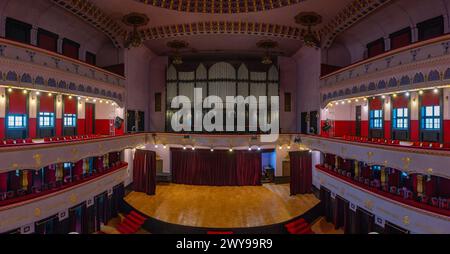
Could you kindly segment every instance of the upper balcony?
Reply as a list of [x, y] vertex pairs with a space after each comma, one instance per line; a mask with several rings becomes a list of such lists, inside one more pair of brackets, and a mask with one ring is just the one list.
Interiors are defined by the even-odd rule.
[[450, 42], [450, 34], [419, 42], [397, 49], [386, 52], [382, 54], [353, 64], [321, 77], [320, 82], [322, 105], [324, 106], [332, 101], [358, 97], [370, 96], [385, 93], [410, 90], [416, 90], [428, 87], [445, 87], [450, 80], [450, 56], [449, 52]]
[[41, 90], [92, 97], [101, 98], [116, 101], [119, 105], [123, 104], [125, 89], [125, 77], [75, 59], [50, 51], [36, 47], [31, 45], [0, 38], [0, 85]]

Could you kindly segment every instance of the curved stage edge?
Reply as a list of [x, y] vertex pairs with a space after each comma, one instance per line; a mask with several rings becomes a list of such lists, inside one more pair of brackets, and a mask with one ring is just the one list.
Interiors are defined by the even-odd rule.
[[283, 225], [301, 218], [305, 219], [310, 224], [317, 220], [321, 215], [321, 202], [320, 202], [310, 209], [301, 215], [290, 219], [284, 222], [270, 225], [244, 228], [215, 228], [197, 227], [174, 224], [156, 219], [149, 216], [131, 206], [127, 201], [123, 200], [122, 212], [127, 213], [134, 211], [146, 218], [142, 228], [153, 234], [207, 234], [209, 231], [214, 232], [231, 232], [235, 234], [289, 234]]

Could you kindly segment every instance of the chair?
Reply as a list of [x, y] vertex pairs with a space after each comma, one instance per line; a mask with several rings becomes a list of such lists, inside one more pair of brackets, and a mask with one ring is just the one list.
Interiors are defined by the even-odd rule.
[[64, 181], [63, 179], [64, 183], [70, 183], [72, 179], [72, 177], [71, 176], [68, 176], [64, 177]]
[[421, 143], [416, 141], [417, 142], [413, 142], [413, 146], [416, 147], [420, 147], [421, 145]]
[[438, 148], [443, 148], [443, 144], [437, 143], [431, 143], [431, 148], [440, 149]]
[[400, 144], [400, 141], [398, 140], [393, 140], [393, 144], [398, 145]]
[[6, 139], [6, 144], [9, 145], [13, 145], [14, 144], [14, 140], [10, 139], [8, 139], [7, 141]]
[[432, 206], [437, 207], [439, 207], [439, 199], [437, 197], [433, 197], [431, 200], [431, 202]]
[[421, 145], [421, 147], [428, 148], [432, 145], [431, 144], [430, 142], [422, 142]]
[[25, 141], [26, 144], [30, 144], [34, 142], [33, 141], [31, 138], [27, 138]]
[[397, 192], [399, 196], [404, 197], [405, 197], [405, 190], [406, 189], [402, 188], [397, 190], [399, 191]]
[[17, 144], [24, 144], [25, 143], [24, 139], [16, 139], [15, 142]]
[[0, 146], [5, 146], [5, 141], [1, 140], [0, 141]]

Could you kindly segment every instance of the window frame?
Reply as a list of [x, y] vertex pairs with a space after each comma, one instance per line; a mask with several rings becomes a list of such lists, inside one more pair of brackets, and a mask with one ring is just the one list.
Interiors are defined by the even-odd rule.
[[[27, 115], [25, 114], [8, 114], [6, 118], [6, 128], [9, 129], [15, 130], [22, 129], [26, 129], [27, 127]], [[20, 126], [16, 126], [17, 120], [17, 118], [22, 118], [22, 120], [21, 120], [23, 124]], [[14, 121], [14, 125], [12, 126], [10, 126], [10, 117], [12, 117], [14, 118], [13, 123]]]
[[[64, 114], [63, 117], [63, 127], [66, 128], [76, 128], [77, 126], [77, 114]], [[67, 124], [69, 119], [70, 120], [71, 120], [73, 124], [69, 125]], [[67, 122], [66, 120], [67, 118]]]
[[[432, 106], [421, 106], [420, 112], [421, 111], [420, 117], [421, 117], [420, 121], [421, 129], [425, 131], [440, 131], [442, 128], [442, 110], [440, 105], [436, 105]], [[427, 114], [427, 108], [432, 108], [432, 114], [430, 115]], [[433, 127], [427, 127], [428, 126], [427, 120], [431, 120], [430, 124]], [[436, 114], [436, 109], [438, 109], [439, 113], [440, 114]], [[438, 123], [438, 128], [436, 128], [436, 120]]]
[[[384, 116], [383, 109], [378, 109], [376, 110], [370, 110], [369, 113], [369, 128], [373, 130], [382, 130], [384, 127]], [[380, 113], [380, 116], [375, 116], [376, 111]], [[380, 126], [376, 125], [376, 123], [380, 123]]]
[[[393, 108], [392, 113], [392, 126], [393, 130], [409, 130], [410, 126], [409, 119], [410, 114], [409, 110], [410, 111], [408, 107], [404, 107], [400, 108]], [[398, 116], [399, 110], [402, 110], [402, 116]], [[403, 125], [404, 126], [399, 127], [398, 122], [401, 121]], [[405, 110], [406, 112], [406, 117], [405, 114]]]
[[[38, 115], [38, 124], [39, 128], [43, 129], [44, 128], [54, 128], [55, 126], [55, 113], [53, 112], [39, 112]], [[48, 124], [46, 124], [46, 120], [48, 119]], [[42, 120], [45, 123], [43, 124], [42, 125]]]

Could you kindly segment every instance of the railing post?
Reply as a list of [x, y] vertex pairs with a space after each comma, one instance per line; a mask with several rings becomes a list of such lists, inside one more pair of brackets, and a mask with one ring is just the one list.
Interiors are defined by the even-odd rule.
[[31, 28], [31, 32], [30, 41], [31, 45], [37, 46], [38, 42], [38, 27], [33, 25], [32, 30]]

